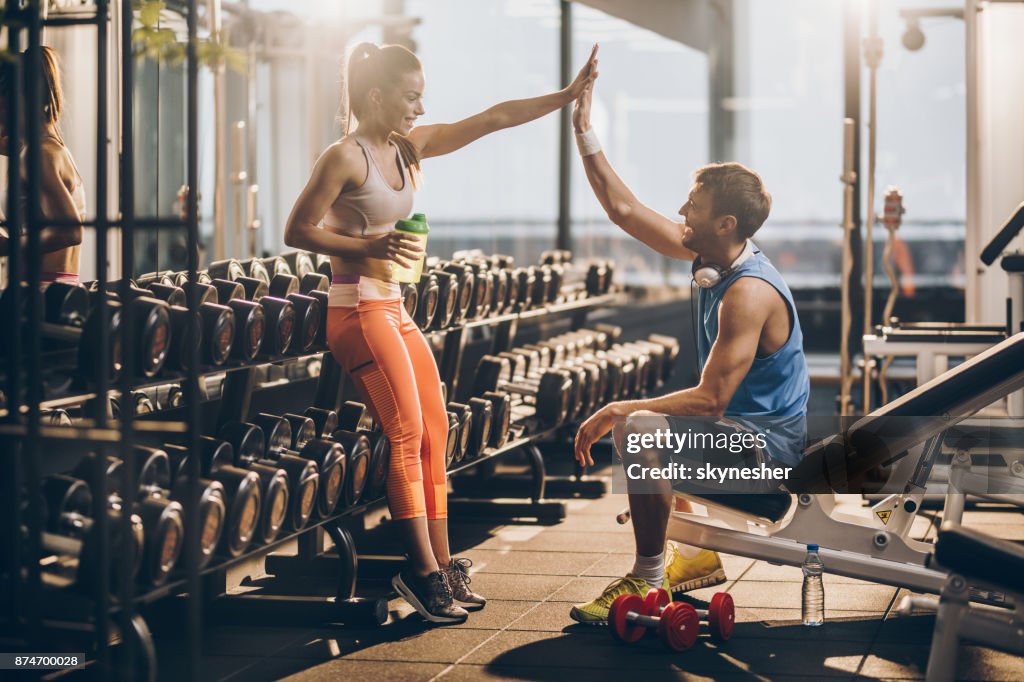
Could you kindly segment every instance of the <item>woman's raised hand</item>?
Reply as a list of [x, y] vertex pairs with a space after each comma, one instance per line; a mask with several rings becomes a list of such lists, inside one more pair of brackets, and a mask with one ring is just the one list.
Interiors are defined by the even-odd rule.
[[423, 255], [423, 250], [418, 240], [414, 237], [398, 231], [394, 231], [387, 234], [369, 240], [366, 255], [373, 258], [390, 260], [403, 267], [412, 267], [417, 260]]
[[595, 43], [591, 53], [587, 61], [568, 88], [569, 92], [574, 99], [579, 97], [588, 86], [592, 86], [598, 75], [597, 67], [598, 63], [597, 56], [599, 45]]

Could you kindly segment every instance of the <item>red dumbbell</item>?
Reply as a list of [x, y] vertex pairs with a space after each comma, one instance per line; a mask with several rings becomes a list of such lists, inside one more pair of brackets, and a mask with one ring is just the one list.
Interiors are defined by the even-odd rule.
[[654, 628], [664, 645], [675, 651], [683, 651], [692, 647], [698, 637], [701, 620], [707, 621], [710, 636], [717, 642], [723, 642], [731, 638], [735, 621], [734, 602], [728, 593], [715, 593], [707, 610], [699, 610], [684, 602], [672, 602], [669, 594], [665, 590], [657, 589], [650, 591], [644, 600], [637, 595], [622, 595], [613, 602], [609, 615], [609, 623], [612, 636], [619, 641], [632, 643], [642, 638], [648, 628]]

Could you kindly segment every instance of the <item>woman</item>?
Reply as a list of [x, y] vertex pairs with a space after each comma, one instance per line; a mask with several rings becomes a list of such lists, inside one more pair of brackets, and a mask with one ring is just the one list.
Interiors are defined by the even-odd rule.
[[450, 153], [490, 133], [529, 122], [569, 104], [594, 77], [596, 61], [594, 53], [569, 88], [540, 97], [504, 102], [460, 122], [413, 127], [423, 113], [424, 74], [417, 56], [402, 46], [358, 44], [349, 60], [347, 87], [349, 107], [359, 126], [334, 143], [321, 155], [286, 224], [285, 244], [330, 256], [333, 276], [329, 299], [327, 337], [332, 354], [351, 376], [361, 396], [390, 440], [392, 457], [386, 486], [389, 509], [409, 556], [411, 565], [394, 577], [392, 584], [429, 622], [461, 623], [469, 616], [463, 606], [482, 608], [486, 600], [469, 589], [468, 559], [454, 559], [449, 555], [447, 524], [447, 489], [444, 455], [448, 424], [438, 371], [429, 344], [402, 307], [399, 284], [390, 277], [394, 266], [407, 266], [423, 255], [416, 242], [394, 231], [394, 223], [413, 212], [413, 192], [422, 159]]
[[[42, 97], [41, 122], [40, 209], [43, 219], [60, 223], [59, 227], [43, 227], [41, 232], [42, 258], [41, 268], [43, 282], [62, 281], [78, 282], [82, 229], [81, 224], [85, 219], [85, 192], [82, 178], [61, 134], [60, 121], [64, 103], [57, 54], [51, 47], [41, 47], [41, 79]], [[0, 155], [9, 156], [10, 143], [6, 129], [6, 101], [0, 101]], [[0, 60], [0, 97], [4, 96], [14, 78], [14, 64]], [[6, 255], [8, 250], [8, 232], [0, 233], [0, 255]], [[24, 169], [25, 165], [22, 157], [20, 166]], [[20, 142], [14, 149], [22, 147]]]

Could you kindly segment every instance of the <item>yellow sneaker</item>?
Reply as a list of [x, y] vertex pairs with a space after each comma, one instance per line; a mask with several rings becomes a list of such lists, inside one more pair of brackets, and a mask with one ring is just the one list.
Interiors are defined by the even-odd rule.
[[685, 558], [679, 553], [676, 545], [670, 542], [667, 546], [665, 577], [670, 586], [671, 593], [676, 594], [692, 590], [718, 585], [726, 581], [726, 576], [718, 553], [707, 549], [702, 549], [695, 557]]
[[[593, 601], [574, 605], [570, 612], [570, 617], [577, 622], [590, 625], [606, 625], [611, 605], [616, 598], [624, 594], [635, 594], [644, 598], [651, 589], [646, 580], [630, 575], [621, 578], [617, 578], [606, 587], [600, 596]], [[669, 590], [669, 584], [667, 578], [662, 585], [662, 589]]]

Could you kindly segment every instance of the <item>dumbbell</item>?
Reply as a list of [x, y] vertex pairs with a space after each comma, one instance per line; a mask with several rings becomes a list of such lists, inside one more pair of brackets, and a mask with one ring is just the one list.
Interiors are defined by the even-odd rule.
[[465, 405], [457, 403], [448, 403], [448, 409], [457, 408], [453, 410], [458, 414], [463, 407], [468, 408], [471, 417], [468, 443], [467, 448], [463, 456], [463, 460], [472, 460], [482, 456], [490, 441], [493, 418], [493, 406], [490, 400], [478, 397], [469, 399]]
[[255, 258], [255, 257], [239, 261], [246, 273], [246, 276], [250, 278], [260, 280], [269, 285], [272, 276], [270, 271], [262, 258]]
[[40, 411], [40, 421], [42, 425], [63, 427], [68, 426], [72, 426], [73, 422], [67, 411], [63, 409], [45, 409]]
[[[215, 279], [212, 284], [218, 291], [220, 301], [234, 310], [237, 317], [251, 324], [249, 328], [249, 341], [254, 340], [258, 330], [260, 342], [253, 352], [253, 343], [245, 343], [243, 353], [254, 352], [251, 357], [240, 357], [246, 361], [251, 361], [256, 355], [261, 353], [266, 356], [278, 356], [286, 354], [292, 342], [296, 318], [295, 308], [289, 300], [267, 296], [269, 290], [263, 281], [243, 277], [233, 283], [226, 280]], [[261, 309], [262, 316], [256, 316], [255, 308]]]
[[[201, 476], [198, 480], [199, 491], [200, 567], [207, 565], [213, 556], [228, 525], [228, 510], [224, 485], [218, 481]], [[172, 485], [170, 493], [171, 499], [178, 501], [188, 511], [188, 462], [189, 452], [186, 447], [174, 444], [166, 444], [163, 449], [169, 459]]]
[[335, 411], [316, 407], [308, 407], [304, 412], [304, 416], [312, 420], [315, 427], [316, 437], [323, 438], [329, 438], [333, 432], [337, 429], [338, 416]]
[[458, 280], [458, 294], [457, 301], [450, 324], [455, 327], [465, 321], [473, 304], [474, 296], [475, 278], [474, 269], [468, 265], [457, 263], [441, 263], [440, 270], [455, 275]]
[[226, 510], [226, 530], [222, 533], [221, 546], [224, 552], [231, 557], [238, 557], [248, 548], [256, 533], [263, 505], [260, 475], [256, 472], [234, 466], [235, 459], [233, 447], [227, 442], [207, 436], [201, 436], [201, 472], [204, 477], [219, 482], [223, 487]]
[[143, 288], [149, 288], [153, 283], [165, 286], [176, 286], [174, 275], [173, 271], [168, 270], [164, 271], [142, 274], [135, 278], [137, 285]]
[[330, 281], [332, 278], [332, 270], [330, 261], [330, 257], [323, 254], [316, 254], [315, 259], [316, 271], [321, 274], [322, 274]]
[[369, 412], [364, 404], [353, 401], [345, 401], [338, 415], [338, 428], [342, 431], [361, 434], [367, 439], [370, 450], [367, 465], [367, 478], [362, 495], [362, 500], [371, 501], [385, 494], [386, 479], [390, 464], [391, 451], [390, 442], [382, 430], [375, 425]]
[[627, 372], [624, 390], [628, 395], [625, 397], [633, 397], [641, 395], [644, 391], [647, 381], [648, 370], [650, 365], [650, 355], [642, 349], [617, 343], [610, 347], [606, 354], [632, 360], [634, 364], [635, 370], [631, 378]]
[[262, 462], [264, 453], [264, 437], [261, 429], [253, 424], [241, 422], [227, 422], [218, 430], [218, 438], [231, 444], [234, 450], [234, 465], [257, 473], [260, 479], [263, 502], [256, 540], [264, 544], [273, 542], [288, 519], [290, 496], [290, 481], [285, 469]]
[[467, 405], [453, 402], [448, 402], [447, 407], [448, 413], [454, 415], [457, 421], [457, 428], [458, 436], [454, 457], [454, 463], [457, 464], [465, 460], [466, 456], [469, 451], [472, 437], [473, 419], [472, 409]]
[[[166, 287], [151, 283], [148, 287], [155, 297], [165, 300], [171, 306], [172, 342], [167, 365], [177, 369], [186, 369], [189, 344], [200, 346], [200, 362], [216, 367], [221, 366], [229, 357], [235, 335], [235, 315], [230, 307], [219, 305], [217, 289], [210, 285], [196, 282], [185, 282], [182, 287]], [[178, 332], [186, 328], [184, 322], [187, 312], [174, 306], [187, 308], [188, 292], [193, 288], [197, 291], [199, 323], [198, 333], [193, 330], [191, 338]]]
[[[184, 271], [171, 272], [172, 284], [184, 288], [189, 281], [188, 274], [188, 270]], [[207, 271], [197, 271], [195, 282], [204, 284], [208, 284], [213, 280]]]
[[308, 274], [316, 273], [316, 266], [310, 253], [296, 250], [283, 253], [281, 257], [288, 265], [292, 274], [301, 279]]
[[240, 277], [244, 277], [248, 276], [248, 272], [238, 259], [226, 259], [211, 263], [207, 271], [206, 271], [211, 280], [218, 280], [237, 281]]
[[317, 500], [317, 509], [321, 518], [327, 518], [334, 512], [343, 491], [347, 466], [347, 456], [343, 445], [328, 439], [336, 427], [337, 415], [332, 411], [315, 408], [307, 408], [306, 414], [311, 416], [288, 414], [282, 415], [291, 425], [292, 440], [290, 445], [293, 454], [315, 462], [320, 473], [319, 494]]
[[430, 272], [425, 272], [416, 286], [418, 301], [413, 318], [420, 330], [425, 331], [430, 329], [438, 312], [440, 296], [438, 277]]
[[366, 484], [371, 456], [370, 444], [365, 434], [338, 428], [331, 435], [331, 439], [344, 447], [348, 460], [347, 474], [344, 480], [342, 499], [346, 509], [354, 507], [362, 497]]
[[533, 294], [533, 290], [536, 286], [536, 275], [532, 267], [526, 267], [520, 266], [513, 268], [510, 272], [511, 287], [516, 294], [514, 301], [510, 295], [510, 303], [514, 309], [510, 312], [521, 312], [527, 310], [532, 306]]
[[268, 325], [263, 307], [245, 299], [245, 292], [241, 285], [236, 282], [225, 279], [213, 279], [210, 283], [217, 295], [217, 302], [231, 309], [235, 316], [236, 330], [230, 356], [243, 362], [251, 362], [259, 354]]
[[[134, 459], [137, 488], [135, 508], [142, 520], [145, 531], [145, 556], [142, 575], [145, 581], [155, 585], [163, 584], [176, 564], [184, 543], [184, 512], [180, 503], [171, 499], [170, 493], [171, 483], [170, 463], [166, 452], [149, 448], [136, 447]], [[116, 477], [110, 481], [111, 490], [118, 490], [120, 480]], [[118, 491], [123, 499], [131, 499], [122, 491]]]
[[678, 339], [671, 336], [659, 334], [649, 334], [647, 341], [663, 346], [665, 349], [666, 354], [663, 366], [663, 373], [662, 377], [663, 381], [668, 380], [674, 372], [680, 350], [680, 344]]
[[[320, 474], [319, 469], [313, 458], [302, 457], [298, 451], [292, 449], [293, 441], [292, 420], [267, 413], [259, 413], [250, 420], [260, 428], [264, 437], [262, 462], [279, 467], [287, 472], [290, 484], [289, 497], [291, 502], [288, 517], [288, 530], [301, 530], [307, 523], [318, 501], [318, 491], [320, 483]], [[302, 437], [307, 439], [303, 445], [308, 446], [308, 435], [314, 427], [310, 420], [301, 421]], [[321, 503], [322, 507], [329, 506], [326, 501]], [[336, 504], [337, 498], [332, 501]]]
[[[135, 348], [136, 370], [139, 375], [146, 378], [152, 378], [162, 369], [172, 342], [172, 332], [169, 307], [167, 303], [151, 296], [147, 290], [130, 287], [131, 300], [127, 303], [131, 308], [134, 328], [126, 331], [134, 338]], [[83, 329], [83, 335], [98, 339], [98, 327], [95, 331], [90, 328], [90, 320], [95, 319], [98, 326], [99, 315], [94, 314], [97, 306], [100, 302], [97, 297], [99, 289], [93, 289], [89, 295], [93, 306]], [[115, 306], [116, 301], [125, 306], [118, 293], [119, 282], [111, 282], [107, 294], [111, 317], [122, 314], [120, 309]], [[96, 353], [90, 352], [83, 357], [83, 346], [79, 344], [79, 357], [80, 369], [82, 364], [95, 363]], [[121, 339], [113, 339], [115, 356], [120, 357]]]
[[[99, 567], [99, 552], [101, 540], [93, 514], [91, 489], [83, 479], [55, 473], [42, 479], [41, 485], [44, 525], [41, 540], [41, 549], [44, 555], [55, 556], [54, 560], [43, 562], [46, 573], [56, 573], [76, 583], [86, 590], [91, 590]], [[144, 541], [144, 531], [141, 518], [136, 514], [131, 514], [129, 524], [129, 541], [126, 546], [121, 540], [121, 498], [111, 494], [112, 503], [106, 507], [110, 558], [109, 587], [115, 590], [121, 573], [120, 557], [126, 550], [132, 557], [129, 579], [134, 580], [142, 561]]]
[[447, 411], [448, 425], [445, 453], [446, 469], [450, 468], [455, 462], [459, 448], [461, 435], [459, 430], [460, 422], [459, 416], [455, 413], [451, 411]]
[[572, 421], [582, 412], [585, 406], [594, 402], [594, 391], [595, 387], [590, 370], [568, 361], [565, 346], [560, 343], [543, 341], [536, 344], [528, 344], [522, 347], [528, 350], [540, 350], [545, 348], [549, 349], [548, 359], [546, 364], [542, 357], [541, 368], [545, 370], [560, 370], [568, 373], [571, 380], [571, 385], [566, 420]]
[[731, 595], [721, 592], [714, 595], [707, 610], [699, 610], [685, 602], [672, 602], [667, 590], [656, 589], [648, 592], [646, 599], [634, 594], [620, 595], [613, 603], [610, 609], [608, 622], [613, 639], [627, 643], [634, 643], [643, 637], [648, 628], [654, 628], [664, 645], [674, 651], [684, 651], [692, 647], [699, 634], [701, 621], [706, 621], [709, 633], [714, 641], [723, 642], [731, 639], [735, 622], [735, 608]]
[[550, 304], [558, 302], [563, 299], [562, 289], [565, 275], [565, 268], [560, 264], [541, 264], [534, 267], [540, 272], [540, 276], [546, 280], [545, 285], [545, 293], [543, 304]]
[[507, 441], [511, 424], [511, 399], [508, 393], [488, 391], [479, 396], [491, 404], [491, 420], [488, 443], [491, 448], [501, 448]]
[[559, 370], [543, 370], [539, 373], [521, 377], [512, 377], [509, 359], [485, 354], [478, 365], [473, 393], [478, 396], [488, 392], [504, 392], [533, 397], [534, 401], [536, 416], [542, 427], [551, 428], [564, 422], [569, 412], [572, 387], [572, 380], [567, 372]]
[[[45, 349], [77, 347], [78, 372], [88, 379], [96, 380], [100, 342], [99, 316], [90, 307], [89, 295], [85, 287], [78, 284], [57, 282], [48, 286], [43, 293], [43, 310], [41, 330]], [[108, 339], [112, 347], [109, 373], [110, 379], [116, 379], [119, 375], [122, 365], [118, 340], [120, 329], [120, 304], [111, 301], [108, 320]], [[0, 318], [14, 322], [22, 319], [22, 312], [13, 310], [13, 287], [7, 287], [0, 298]], [[29, 292], [27, 285], [22, 285], [22, 306], [26, 305]], [[0, 353], [6, 352], [7, 335], [0, 335]]]
[[461, 261], [460, 264], [470, 268], [473, 274], [473, 284], [469, 307], [465, 315], [466, 319], [480, 319], [486, 317], [490, 311], [491, 299], [493, 287], [493, 277], [488, 263], [475, 259]]
[[459, 279], [457, 275], [438, 269], [432, 269], [428, 273], [437, 280], [438, 288], [438, 296], [437, 309], [430, 327], [434, 329], [444, 329], [450, 325], [458, 307], [460, 299], [459, 288]]

